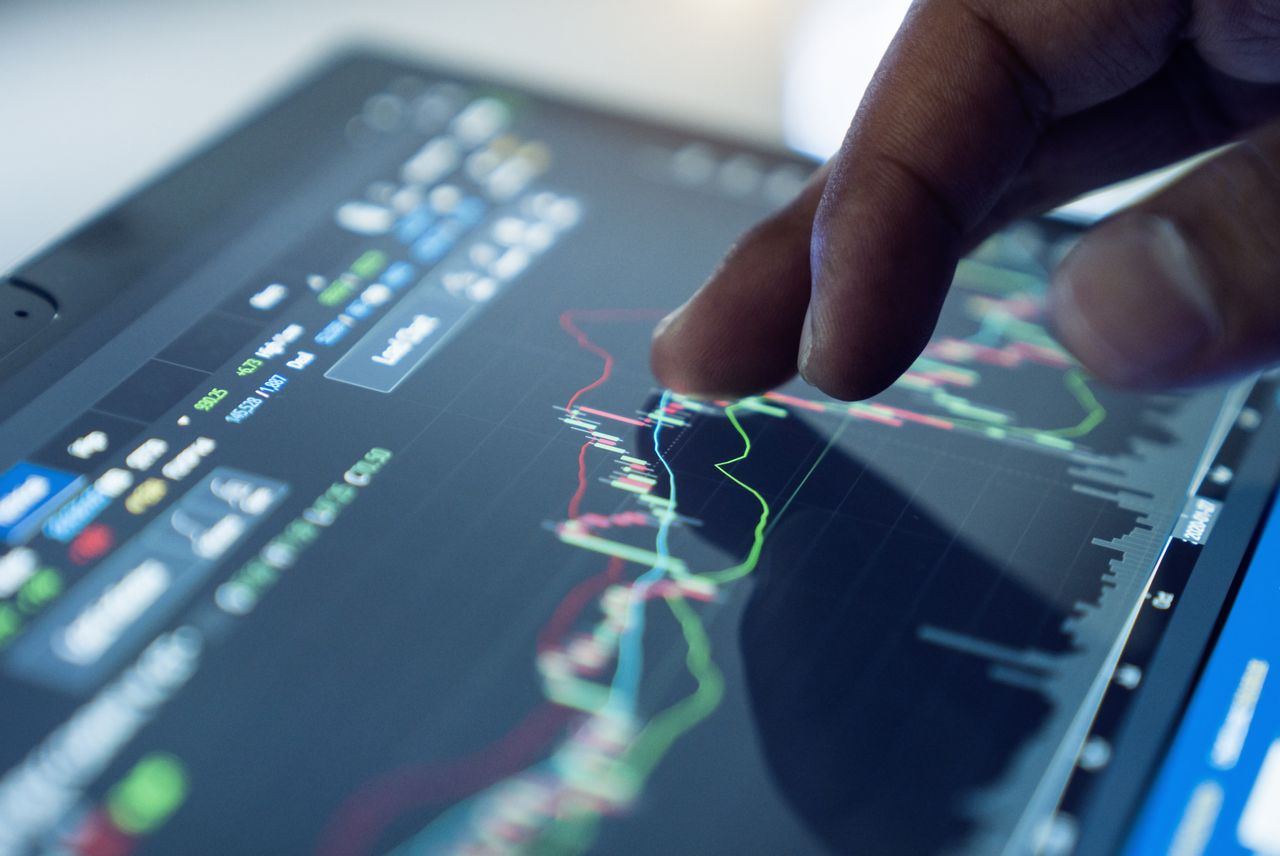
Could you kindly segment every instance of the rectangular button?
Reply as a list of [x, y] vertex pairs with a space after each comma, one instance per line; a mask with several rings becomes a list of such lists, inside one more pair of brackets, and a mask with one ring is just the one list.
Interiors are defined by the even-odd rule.
[[21, 543], [48, 514], [83, 483], [75, 474], [26, 462], [20, 462], [0, 475], [0, 541], [12, 545]]
[[450, 334], [459, 327], [474, 307], [449, 296], [437, 287], [418, 286], [399, 303], [325, 373], [326, 378], [384, 393], [390, 393], [444, 343]]

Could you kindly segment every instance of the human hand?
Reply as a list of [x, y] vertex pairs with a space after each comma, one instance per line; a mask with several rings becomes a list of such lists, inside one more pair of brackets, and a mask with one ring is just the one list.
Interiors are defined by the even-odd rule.
[[1087, 191], [1227, 143], [1231, 146], [1163, 191], [1093, 228], [1061, 266], [1050, 290], [1050, 315], [1060, 340], [1098, 377], [1123, 386], [1156, 387], [1195, 383], [1280, 361], [1280, 121], [1280, 5], [1280, 0], [917, 0], [868, 91], [841, 149], [791, 205], [747, 234], [702, 289], [655, 331], [652, 365], [661, 382], [681, 393], [742, 396], [782, 384], [796, 372], [834, 397], [868, 398], [895, 382], [927, 344], [959, 258], [1010, 219], [1051, 208]]

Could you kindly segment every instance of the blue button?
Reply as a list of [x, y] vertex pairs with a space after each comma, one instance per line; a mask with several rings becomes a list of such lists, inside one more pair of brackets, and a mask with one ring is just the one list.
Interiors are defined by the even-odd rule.
[[68, 494], [73, 491], [79, 481], [78, 477], [70, 473], [23, 462], [16, 465], [0, 476], [0, 539], [9, 544], [15, 544], [23, 541], [32, 528]]
[[382, 282], [393, 290], [398, 290], [410, 282], [417, 272], [414, 266], [406, 262], [396, 262], [385, 271], [382, 278]]
[[443, 258], [454, 245], [462, 231], [456, 223], [446, 221], [437, 224], [427, 231], [418, 242], [413, 245], [412, 252], [415, 258], [423, 264], [433, 264]]
[[417, 240], [433, 222], [433, 217], [429, 209], [424, 206], [415, 210], [401, 219], [397, 225], [395, 231], [397, 239], [406, 244], [411, 244]]
[[345, 309], [345, 313], [355, 319], [363, 319], [369, 316], [372, 312], [372, 308], [361, 298], [357, 298], [347, 305]]
[[327, 325], [314, 337], [314, 341], [318, 344], [326, 346], [333, 346], [342, 340], [350, 332], [350, 328], [340, 320], [334, 320]]

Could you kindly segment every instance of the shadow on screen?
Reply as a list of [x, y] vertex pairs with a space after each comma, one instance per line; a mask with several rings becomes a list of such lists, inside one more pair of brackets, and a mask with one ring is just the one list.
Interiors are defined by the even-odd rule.
[[[969, 634], [1014, 650], [1066, 651], [1070, 645], [1060, 630], [1067, 613], [1005, 575], [1000, 565], [974, 550], [863, 462], [833, 448], [822, 463], [820, 478], [811, 480], [768, 536], [739, 633], [749, 696], [766, 760], [785, 800], [820, 839], [837, 852], [891, 854], [949, 851], [966, 842], [981, 793], [995, 787], [1053, 710], [1036, 685], [1046, 676], [1029, 669], [1004, 670], [1001, 679], [992, 679], [994, 661], [922, 639], [922, 627]], [[699, 424], [674, 456], [677, 478], [711, 468], [735, 444], [726, 419], [723, 431]], [[697, 534], [732, 556], [744, 555], [742, 519], [706, 514]], [[681, 508], [712, 508], [723, 483], [716, 479], [690, 477], [680, 481]], [[799, 419], [790, 419], [780, 441], [793, 450], [821, 446], [826, 439]], [[771, 478], [763, 469], [753, 474], [749, 459], [733, 471], [745, 481], [759, 485]]]

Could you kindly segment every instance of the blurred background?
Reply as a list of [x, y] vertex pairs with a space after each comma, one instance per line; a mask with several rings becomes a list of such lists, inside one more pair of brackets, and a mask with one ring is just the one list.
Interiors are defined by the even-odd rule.
[[[0, 271], [5, 270], [241, 117], [331, 52], [354, 42], [382, 44], [427, 60], [619, 109], [826, 156], [836, 148], [872, 73], [910, 3], [905, 0], [0, 0], [0, 103], [7, 121], [0, 137], [0, 193], [6, 207], [0, 223]], [[1105, 208], [1105, 203], [1084, 209], [1089, 215]]]
[[[903, 0], [513, 0], [10, 0], [0, 3], [0, 104], [8, 121], [0, 140], [0, 186], [6, 208], [0, 231], [0, 270], [9, 267], [242, 115], [333, 50], [357, 40], [388, 45], [435, 61], [638, 113], [771, 142], [813, 146], [812, 131], [787, 131], [788, 91], [804, 90], [803, 111], [838, 138], [859, 95], [857, 72], [869, 74], [906, 8]], [[796, 66], [799, 39], [835, 31], [813, 23], [823, 13], [852, 23], [831, 46], [846, 61], [833, 84], [838, 106], [813, 109], [821, 94], [795, 85], [797, 75], [819, 76]]]

